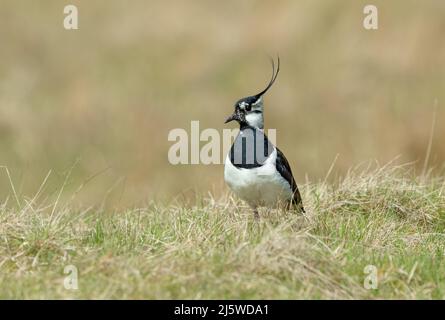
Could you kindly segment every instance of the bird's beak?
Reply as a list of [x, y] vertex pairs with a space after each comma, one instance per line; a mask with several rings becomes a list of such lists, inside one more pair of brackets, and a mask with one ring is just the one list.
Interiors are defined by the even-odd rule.
[[237, 120], [238, 118], [238, 114], [235, 112], [227, 118], [224, 123], [226, 124], [234, 120]]
[[238, 122], [243, 122], [244, 117], [242, 113], [239, 109], [240, 108], [236, 108], [232, 115], [227, 118], [225, 122], [226, 123], [230, 122], [234, 120], [236, 120]]

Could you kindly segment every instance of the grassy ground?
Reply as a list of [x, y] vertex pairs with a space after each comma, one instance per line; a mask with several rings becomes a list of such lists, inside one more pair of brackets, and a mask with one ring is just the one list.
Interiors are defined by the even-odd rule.
[[[408, 167], [388, 167], [379, 169], [352, 172], [334, 184], [319, 183], [302, 186], [307, 212], [304, 216], [276, 211], [264, 212], [259, 222], [255, 222], [250, 211], [241, 204], [231, 199], [214, 200], [210, 197], [197, 201], [193, 207], [179, 204], [159, 205], [153, 203], [144, 208], [111, 213], [76, 209], [65, 203], [40, 200], [41, 194], [32, 199], [11, 198], [0, 207], [0, 298], [111, 298], [115, 299], [200, 298], [267, 298], [302, 299], [373, 298], [445, 298], [445, 292], [445, 215], [444, 184], [442, 179], [412, 176]], [[64, 286], [64, 267], [74, 265], [78, 271], [78, 290], [67, 290]], [[366, 275], [363, 269], [368, 265], [374, 265], [378, 271], [378, 289], [366, 290], [363, 284]]]

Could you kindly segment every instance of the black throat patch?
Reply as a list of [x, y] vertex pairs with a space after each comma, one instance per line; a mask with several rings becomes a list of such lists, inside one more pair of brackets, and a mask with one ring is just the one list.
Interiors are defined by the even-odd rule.
[[241, 128], [239, 133], [232, 146], [229, 153], [231, 162], [235, 167], [247, 169], [261, 167], [273, 151], [274, 147], [270, 142], [265, 134], [261, 130], [248, 126], [246, 126]]

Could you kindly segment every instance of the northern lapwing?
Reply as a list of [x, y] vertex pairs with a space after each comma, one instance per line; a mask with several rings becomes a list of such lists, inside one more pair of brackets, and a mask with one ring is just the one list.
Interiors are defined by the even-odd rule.
[[280, 68], [280, 60], [278, 56], [276, 72], [274, 60], [272, 58], [272, 77], [267, 87], [258, 94], [240, 99], [235, 104], [233, 114], [226, 119], [225, 123], [237, 120], [240, 130], [226, 158], [224, 172], [224, 177], [227, 184], [237, 196], [245, 201], [253, 208], [255, 218], [259, 218], [258, 207], [275, 208], [284, 205], [288, 210], [292, 208], [305, 213], [301, 196], [291, 170], [289, 163], [283, 153], [269, 141], [264, 132], [264, 117], [263, 96], [273, 85], [278, 75]]

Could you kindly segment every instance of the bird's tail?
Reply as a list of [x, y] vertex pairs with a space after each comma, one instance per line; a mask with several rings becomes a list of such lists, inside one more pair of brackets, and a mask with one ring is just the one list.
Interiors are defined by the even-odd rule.
[[302, 200], [301, 195], [298, 189], [296, 189], [294, 193], [293, 197], [289, 204], [290, 206], [290, 208], [292, 208], [302, 213], [304, 213], [306, 212], [304, 208]]

